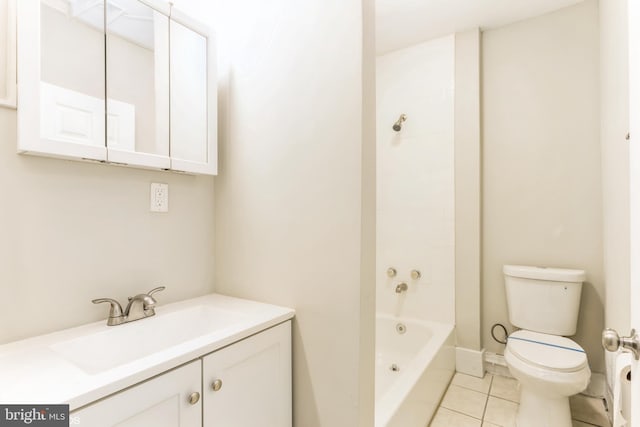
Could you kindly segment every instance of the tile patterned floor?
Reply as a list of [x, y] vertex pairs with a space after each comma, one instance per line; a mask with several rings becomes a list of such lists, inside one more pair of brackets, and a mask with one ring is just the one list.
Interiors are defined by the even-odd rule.
[[[519, 385], [516, 379], [491, 374], [487, 374], [482, 379], [462, 374], [456, 372], [429, 427], [515, 427], [515, 417], [519, 403]], [[571, 398], [570, 402], [573, 420], [573, 427], [606, 427], [610, 426], [604, 410], [604, 405], [600, 399], [578, 395]]]

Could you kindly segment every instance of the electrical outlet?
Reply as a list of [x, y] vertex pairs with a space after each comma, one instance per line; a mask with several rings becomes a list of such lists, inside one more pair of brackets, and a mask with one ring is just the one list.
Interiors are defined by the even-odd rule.
[[168, 212], [169, 204], [169, 189], [168, 184], [158, 183], [151, 183], [150, 192], [150, 212]]

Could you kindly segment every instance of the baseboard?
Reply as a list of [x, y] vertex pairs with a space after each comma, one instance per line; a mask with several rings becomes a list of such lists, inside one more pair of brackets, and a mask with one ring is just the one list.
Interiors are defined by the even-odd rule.
[[485, 370], [489, 373], [496, 375], [504, 376], [509, 377], [513, 377], [509, 371], [503, 355], [498, 354], [489, 352], [486, 352], [484, 357], [485, 365]]
[[481, 378], [484, 376], [484, 349], [478, 351], [460, 347], [456, 347], [456, 371], [465, 374]]

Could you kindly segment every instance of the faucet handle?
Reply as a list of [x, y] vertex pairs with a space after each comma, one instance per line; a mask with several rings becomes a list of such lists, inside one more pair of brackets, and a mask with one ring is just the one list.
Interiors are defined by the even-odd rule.
[[149, 292], [146, 294], [150, 296], [155, 293], [158, 292], [165, 290], [167, 288], [164, 286], [159, 286], [161, 287], [157, 287], [149, 291]]
[[117, 300], [109, 298], [101, 298], [92, 300], [92, 303], [96, 304], [103, 303], [110, 303], [109, 318], [117, 318], [123, 316], [122, 308], [120, 304]]

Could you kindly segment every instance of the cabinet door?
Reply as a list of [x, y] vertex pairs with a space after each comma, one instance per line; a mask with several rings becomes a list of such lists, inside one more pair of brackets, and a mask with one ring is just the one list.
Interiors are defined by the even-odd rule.
[[203, 358], [203, 373], [204, 427], [222, 426], [245, 427], [288, 427], [292, 426], [291, 385], [291, 321], [286, 322], [213, 353]]
[[207, 27], [186, 16], [174, 8], [171, 13], [170, 28], [170, 147], [171, 169], [181, 171], [202, 174], [215, 175], [217, 171], [217, 119], [216, 54], [214, 37]]
[[197, 360], [189, 364], [127, 389], [112, 396], [83, 408], [70, 414], [70, 425], [85, 427], [200, 427], [202, 423], [202, 402], [200, 398], [194, 405], [189, 402], [190, 395], [201, 392], [201, 361]]
[[170, 169], [169, 145], [169, 4], [162, 1], [116, 0], [107, 0], [107, 10], [114, 11], [113, 16], [108, 17], [106, 29], [107, 99], [107, 133], [108, 161], [116, 163], [159, 169]]
[[105, 96], [104, 5], [99, 2], [65, 2], [46, 0], [19, 0], [18, 5], [18, 105], [18, 152], [58, 157], [92, 159], [104, 161], [106, 157], [105, 134]]

